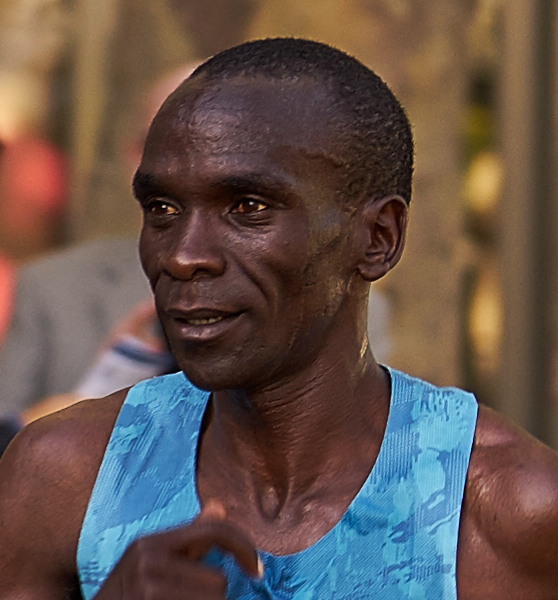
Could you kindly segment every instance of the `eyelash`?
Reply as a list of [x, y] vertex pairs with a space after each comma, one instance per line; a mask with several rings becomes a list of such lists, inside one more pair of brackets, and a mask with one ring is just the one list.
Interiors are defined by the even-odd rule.
[[[244, 196], [237, 201], [233, 207], [230, 212], [234, 214], [249, 215], [254, 214], [258, 214], [266, 211], [270, 206], [268, 203], [261, 199], [256, 197]], [[258, 209], [252, 210], [239, 210], [241, 206], [251, 203], [255, 205], [260, 205], [263, 207]]]
[[[269, 203], [257, 196], [243, 195], [239, 195], [228, 211], [229, 215], [241, 224], [244, 222], [247, 225], [262, 225], [269, 222], [271, 205]], [[175, 217], [179, 216], [181, 212], [181, 208], [176, 206], [171, 202], [157, 196], [147, 197], [141, 201], [142, 208], [146, 219], [149, 219], [154, 226], [160, 226], [169, 225]]]
[[[170, 202], [153, 198], [147, 198], [142, 204], [145, 212], [150, 214], [156, 217], [169, 216], [173, 216], [179, 212]], [[163, 209], [163, 212], [156, 212], [156, 208]], [[168, 213], [166, 209], [170, 209]]]

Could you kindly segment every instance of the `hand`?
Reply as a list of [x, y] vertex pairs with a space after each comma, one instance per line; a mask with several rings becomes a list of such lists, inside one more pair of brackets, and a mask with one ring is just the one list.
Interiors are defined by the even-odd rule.
[[244, 533], [227, 520], [225, 509], [219, 502], [210, 500], [191, 524], [169, 531], [140, 538], [130, 545], [96, 596], [94, 600], [170, 600], [225, 599], [227, 580], [222, 572], [203, 563], [202, 559], [212, 547], [217, 547], [231, 555], [248, 576], [258, 578], [262, 576], [261, 567], [254, 545]]

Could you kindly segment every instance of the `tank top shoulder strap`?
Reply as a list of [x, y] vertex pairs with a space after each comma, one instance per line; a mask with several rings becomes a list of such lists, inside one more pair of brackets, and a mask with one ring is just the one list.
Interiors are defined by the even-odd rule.
[[194, 387], [181, 372], [144, 381], [130, 389], [115, 424], [100, 467], [83, 523], [78, 546], [77, 563], [84, 600], [92, 598], [128, 545], [137, 537], [191, 520], [200, 509], [190, 466], [195, 464], [195, 456], [201, 423], [209, 394]]

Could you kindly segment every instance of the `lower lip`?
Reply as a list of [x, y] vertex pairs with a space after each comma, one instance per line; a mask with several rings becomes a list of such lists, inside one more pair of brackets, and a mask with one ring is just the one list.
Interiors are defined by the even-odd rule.
[[239, 313], [225, 317], [218, 321], [212, 323], [198, 324], [189, 323], [185, 320], [173, 318], [169, 319], [170, 323], [175, 335], [182, 341], [193, 342], [207, 342], [212, 341], [229, 332], [239, 321], [244, 313]]

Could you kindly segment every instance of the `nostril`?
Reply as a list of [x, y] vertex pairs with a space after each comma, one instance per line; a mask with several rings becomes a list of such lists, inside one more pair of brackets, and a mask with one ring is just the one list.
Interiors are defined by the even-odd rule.
[[223, 257], [220, 253], [206, 249], [198, 249], [194, 252], [190, 251], [186, 251], [182, 248], [180, 251], [172, 253], [165, 262], [164, 269], [171, 277], [181, 280], [189, 280], [201, 277], [216, 277], [223, 273], [225, 269], [225, 262]]

